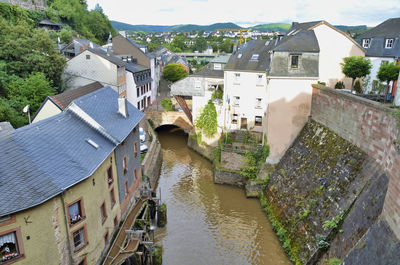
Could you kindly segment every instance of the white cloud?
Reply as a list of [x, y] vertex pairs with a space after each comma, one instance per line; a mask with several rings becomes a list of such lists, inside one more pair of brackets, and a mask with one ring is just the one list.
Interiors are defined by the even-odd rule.
[[370, 26], [374, 26], [391, 17], [400, 17], [400, 8], [397, 0], [338, 0], [334, 1], [314, 0], [283, 0], [271, 2], [264, 0], [247, 0], [239, 2], [230, 0], [149, 0], [140, 3], [132, 0], [120, 0], [116, 1], [104, 0], [88, 0], [89, 8], [93, 8], [96, 3], [100, 4], [110, 19], [132, 24], [166, 25], [185, 24], [195, 24], [206, 25], [219, 22], [232, 22], [240, 24], [253, 25], [265, 23], [298, 21], [300, 22], [318, 20], [325, 20], [332, 24], [353, 25], [365, 24]]

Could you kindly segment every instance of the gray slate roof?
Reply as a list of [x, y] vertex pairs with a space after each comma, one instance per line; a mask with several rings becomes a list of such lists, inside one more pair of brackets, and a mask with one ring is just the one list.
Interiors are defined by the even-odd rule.
[[143, 71], [150, 70], [150, 69], [146, 67], [139, 64], [128, 62], [126, 64], [126, 70], [132, 73], [142, 72]]
[[224, 70], [215, 70], [213, 67], [213, 63], [210, 63], [206, 66], [200, 71], [191, 75], [192, 76], [196, 76], [208, 78], [218, 78], [223, 79], [224, 77]]
[[[265, 72], [269, 66], [270, 62], [270, 57], [268, 51], [273, 48], [274, 42], [266, 40], [253, 40], [240, 46], [238, 51], [237, 51], [231, 55], [229, 60], [225, 67], [225, 70], [237, 70], [257, 72]], [[258, 54], [259, 56], [257, 60], [251, 60], [253, 54]]]
[[107, 60], [116, 65], [121, 67], [126, 65], [126, 64], [123, 60], [116, 56], [112, 54], [109, 54], [100, 48], [90, 48], [89, 46], [88, 51], [89, 51]]
[[[394, 18], [387, 20], [375, 27], [370, 30], [359, 36], [356, 40], [361, 46], [364, 39], [370, 39], [370, 44], [369, 48], [365, 48], [367, 57], [400, 57], [400, 18]], [[386, 39], [394, 39], [394, 43], [392, 48], [385, 48], [386, 43]]]
[[285, 36], [279, 41], [277, 46], [272, 50], [277, 51], [294, 52], [292, 53], [301, 52], [319, 52], [320, 50], [317, 38], [313, 30], [302, 30], [294, 35]]
[[[64, 190], [90, 177], [93, 173], [113, 151], [117, 145], [105, 137], [72, 109], [68, 108], [61, 113], [33, 124], [28, 125], [5, 134], [0, 134], [0, 144], [2, 152], [0, 154], [0, 210], [0, 216], [22, 211], [38, 205], [58, 195]], [[110, 87], [105, 87], [86, 96], [79, 104], [80, 108], [86, 110], [109, 133], [122, 141], [139, 122], [143, 118], [143, 114], [128, 102], [130, 116], [126, 119], [117, 113], [118, 107], [117, 99], [119, 95]], [[90, 139], [99, 145], [97, 149], [88, 143], [86, 139]]]

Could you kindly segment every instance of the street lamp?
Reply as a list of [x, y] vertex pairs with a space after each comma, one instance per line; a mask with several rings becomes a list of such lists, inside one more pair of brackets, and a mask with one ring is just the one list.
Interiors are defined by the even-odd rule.
[[23, 109], [24, 114], [25, 113], [28, 113], [29, 124], [31, 124], [30, 111], [30, 105], [26, 105]]

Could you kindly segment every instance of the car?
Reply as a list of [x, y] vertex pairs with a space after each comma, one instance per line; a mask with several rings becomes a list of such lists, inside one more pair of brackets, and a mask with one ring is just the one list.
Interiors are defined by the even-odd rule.
[[338, 91], [341, 91], [345, 93], [354, 94], [356, 94], [356, 91], [355, 90], [345, 89], [341, 89]]
[[141, 127], [139, 127], [139, 131], [140, 139], [141, 142], [145, 142], [146, 140], [146, 135], [144, 129]]
[[148, 150], [148, 146], [142, 143], [140, 145], [140, 153], [142, 154], [147, 152]]

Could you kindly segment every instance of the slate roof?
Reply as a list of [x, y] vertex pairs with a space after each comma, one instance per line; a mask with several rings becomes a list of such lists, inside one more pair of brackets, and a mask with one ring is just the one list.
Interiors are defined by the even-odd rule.
[[[0, 155], [0, 210], [0, 216], [21, 211], [38, 205], [58, 195], [65, 190], [91, 176], [116, 147], [116, 144], [108, 139], [78, 113], [71, 108], [68, 108], [61, 113], [33, 124], [22, 127], [7, 134], [0, 134], [0, 144], [2, 151]], [[87, 110], [102, 127], [107, 129], [110, 134], [115, 133], [115, 137], [122, 141], [140, 121], [144, 114], [128, 103], [129, 115], [127, 120], [117, 113], [118, 107], [117, 99], [119, 95], [110, 87], [105, 87], [87, 95], [79, 104], [81, 108]], [[90, 139], [99, 145], [98, 149], [88, 143], [86, 139]], [[94, 116], [93, 111], [101, 111]], [[116, 132], [111, 126], [121, 130]], [[94, 104], [89, 107], [85, 104]]]
[[90, 48], [89, 46], [88, 51], [89, 51], [107, 60], [116, 65], [121, 67], [126, 65], [126, 64], [123, 60], [116, 56], [112, 54], [109, 54], [100, 48]]
[[[130, 43], [139, 49], [139, 50], [150, 58], [154, 58], [154, 55], [152, 53], [148, 52], [147, 50], [147, 46], [145, 45], [140, 44], [136, 42], [129, 38], [126, 38]], [[146, 50], [146, 52], [144, 52], [144, 51], [140, 49], [143, 48]]]
[[[257, 72], [265, 72], [269, 66], [270, 62], [270, 56], [268, 51], [272, 49], [274, 45], [274, 41], [264, 40], [253, 40], [240, 46], [238, 51], [237, 51], [230, 56], [230, 58], [225, 67], [225, 70], [237, 70]], [[251, 59], [254, 54], [258, 54], [258, 60], [253, 60]]]
[[192, 76], [196, 77], [196, 76], [200, 77], [211, 78], [218, 78], [223, 79], [224, 77], [224, 70], [215, 70], [213, 66], [213, 63], [210, 63], [206, 66], [200, 71], [191, 75]]
[[39, 25], [44, 25], [57, 26], [62, 27], [62, 24], [56, 23], [51, 21], [47, 19], [45, 19], [41, 21], [40, 20]]
[[[365, 48], [367, 57], [400, 57], [400, 18], [394, 18], [387, 20], [375, 27], [370, 30], [359, 36], [356, 40], [361, 46], [364, 39], [370, 39], [370, 44], [368, 48]], [[386, 39], [394, 39], [394, 42], [392, 48], [385, 48], [386, 43]]]
[[[273, 50], [273, 51], [298, 52], [319, 52], [320, 50], [317, 38], [313, 30], [307, 30], [299, 29], [300, 31], [294, 35], [286, 35], [279, 41], [277, 45]], [[294, 29], [294, 33], [298, 30]]]
[[150, 69], [146, 67], [139, 64], [128, 62], [126, 64], [126, 70], [132, 73], [135, 73], [143, 71], [150, 70]]

